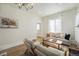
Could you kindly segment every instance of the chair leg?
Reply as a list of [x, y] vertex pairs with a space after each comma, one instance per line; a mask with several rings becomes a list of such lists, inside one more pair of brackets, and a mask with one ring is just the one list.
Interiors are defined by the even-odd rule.
[[28, 50], [27, 48], [24, 54], [27, 55], [28, 55]]
[[24, 54], [26, 55], [27, 49], [26, 50]]
[[26, 49], [25, 53], [24, 54], [28, 56], [37, 56], [37, 55], [32, 48], [31, 50], [27, 49]]

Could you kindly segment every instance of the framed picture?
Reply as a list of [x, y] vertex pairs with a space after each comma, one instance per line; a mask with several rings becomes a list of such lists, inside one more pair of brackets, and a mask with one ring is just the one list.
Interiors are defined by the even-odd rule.
[[14, 20], [8, 18], [0, 17], [0, 28], [17, 28], [17, 22]]

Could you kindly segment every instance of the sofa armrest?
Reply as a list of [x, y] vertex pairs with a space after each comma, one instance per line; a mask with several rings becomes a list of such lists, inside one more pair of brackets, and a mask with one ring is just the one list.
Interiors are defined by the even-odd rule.
[[36, 49], [38, 50], [47, 56], [64, 56], [64, 52], [54, 48], [49, 48], [51, 47], [48, 48], [40, 44], [38, 45], [36, 45]]

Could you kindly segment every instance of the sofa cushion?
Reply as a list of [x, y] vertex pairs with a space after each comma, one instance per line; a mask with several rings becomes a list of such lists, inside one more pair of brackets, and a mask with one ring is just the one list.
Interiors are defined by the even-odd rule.
[[54, 48], [49, 47], [49, 48], [46, 47], [40, 44], [36, 44], [35, 47], [36, 45], [36, 49], [37, 49], [41, 52], [48, 56], [64, 56], [64, 52]]

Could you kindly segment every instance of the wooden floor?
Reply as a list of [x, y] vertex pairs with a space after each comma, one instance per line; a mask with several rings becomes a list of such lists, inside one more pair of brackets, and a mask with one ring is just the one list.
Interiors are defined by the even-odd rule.
[[25, 52], [26, 48], [27, 49], [25, 45], [23, 44], [16, 46], [2, 51], [0, 51], [0, 53], [7, 52], [7, 55], [10, 56], [23, 56]]

